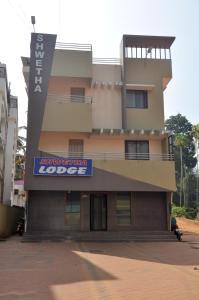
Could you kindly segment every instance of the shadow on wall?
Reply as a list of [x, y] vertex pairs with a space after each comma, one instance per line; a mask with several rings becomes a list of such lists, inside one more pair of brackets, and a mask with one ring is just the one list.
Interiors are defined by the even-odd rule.
[[24, 208], [18, 207], [11, 207], [0, 203], [0, 237], [4, 238], [9, 236], [13, 234], [15, 232], [16, 228], [16, 222], [19, 217], [23, 217], [24, 215]]

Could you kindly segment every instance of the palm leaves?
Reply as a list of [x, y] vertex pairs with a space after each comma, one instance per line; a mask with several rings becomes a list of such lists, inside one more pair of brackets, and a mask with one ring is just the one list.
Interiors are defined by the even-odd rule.
[[[17, 144], [17, 154], [22, 153], [24, 154], [22, 155], [25, 155], [26, 149], [26, 138], [20, 135], [18, 135]], [[21, 130], [27, 130], [27, 127], [25, 126], [20, 126], [22, 127], [18, 127], [18, 133]]]
[[199, 157], [198, 158], [199, 142], [199, 123], [195, 125], [192, 128], [192, 133], [195, 140], [196, 148], [196, 156], [197, 160], [196, 175], [196, 200], [198, 211], [199, 209], [199, 194], [198, 196], [199, 190], [199, 175], [198, 171], [199, 171], [198, 163]]
[[[17, 142], [16, 156], [15, 161], [15, 179], [23, 179], [24, 173], [25, 158], [26, 150], [26, 139], [24, 136], [18, 135]], [[21, 130], [26, 130], [27, 128], [26, 126], [22, 126], [18, 128], [18, 132]]]

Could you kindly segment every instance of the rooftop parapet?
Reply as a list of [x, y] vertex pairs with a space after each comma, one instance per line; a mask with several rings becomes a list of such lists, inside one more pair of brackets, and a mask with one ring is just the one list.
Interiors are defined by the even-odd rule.
[[129, 35], [124, 35], [122, 41], [124, 56], [126, 58], [138, 58], [167, 59], [171, 59], [171, 57], [170, 48], [176, 37], [151, 36]]

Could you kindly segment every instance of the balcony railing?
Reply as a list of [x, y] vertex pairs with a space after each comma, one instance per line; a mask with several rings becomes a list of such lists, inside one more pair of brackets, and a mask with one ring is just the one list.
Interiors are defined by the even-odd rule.
[[85, 51], [92, 51], [92, 46], [91, 44], [87, 44], [71, 43], [67, 43], [57, 42], [56, 45], [56, 49], [74, 50]]
[[159, 154], [149, 153], [108, 153], [110, 152], [102, 153], [81, 152], [73, 153], [59, 152], [55, 152], [51, 151], [53, 152], [41, 152], [41, 156], [44, 157], [51, 155], [53, 156], [67, 158], [83, 159], [104, 160], [145, 160], [166, 161], [172, 161], [175, 159], [174, 158], [173, 154], [163, 154], [157, 153]]
[[165, 59], [169, 60], [171, 59], [171, 55], [170, 48], [155, 48], [133, 47], [125, 47], [125, 57], [128, 58], [132, 58], [151, 59]]
[[121, 63], [119, 58], [93, 58], [93, 64], [107, 64], [116, 65], [120, 65]]
[[48, 101], [52, 101], [64, 103], [87, 103], [91, 104], [92, 102], [92, 98], [91, 96], [87, 96], [71, 95], [61, 95], [50, 93], [47, 97]]

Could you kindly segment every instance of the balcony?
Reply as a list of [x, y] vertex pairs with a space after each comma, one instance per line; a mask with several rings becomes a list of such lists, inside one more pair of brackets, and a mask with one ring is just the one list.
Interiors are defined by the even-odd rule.
[[74, 132], [92, 132], [92, 113], [91, 109], [92, 97], [85, 96], [67, 95], [48, 94], [43, 120], [42, 131]]
[[170, 48], [176, 37], [156, 36], [145, 36], [127, 35], [123, 35], [123, 56], [125, 60], [126, 83], [132, 83], [150, 85], [156, 85], [161, 83], [164, 90], [172, 77], [171, 58], [171, 53]]
[[148, 85], [150, 86], [155, 85], [155, 86], [160, 83], [163, 85], [163, 89], [165, 89], [169, 81], [171, 80], [172, 76], [172, 69], [171, 60], [169, 59], [156, 59], [150, 58], [146, 59], [142, 58], [131, 58], [127, 57], [126, 60], [126, 83], [129, 84], [134, 83], [140, 85], [138, 84]]
[[121, 65], [121, 61], [120, 58], [93, 58], [92, 63], [94, 64], [98, 64], [113, 65]]
[[171, 161], [175, 160], [173, 154], [151, 153], [112, 153], [108, 152], [104, 153], [90, 152], [79, 152], [75, 153], [57, 152], [49, 152], [54, 156], [56, 156], [66, 158], [78, 158], [85, 159], [102, 160], [106, 160], [104, 161], [111, 160], [137, 160], [141, 161], [142, 160], [163, 161]]
[[[175, 168], [173, 159], [173, 155], [167, 154], [161, 154], [139, 153], [136, 154], [132, 153], [71, 153], [55, 152], [47, 153], [41, 152], [41, 157], [57, 157], [81, 159], [93, 159], [93, 180], [97, 181], [97, 183], [103, 182], [104, 178], [109, 181], [109, 176], [115, 176], [121, 180], [125, 180], [139, 183], [139, 190], [164, 191], [176, 191], [175, 172]], [[140, 184], [144, 187], [140, 189]], [[91, 185], [89, 185], [89, 189], [92, 189]], [[117, 190], [117, 186], [115, 186], [114, 190]]]
[[56, 49], [55, 49], [53, 62], [51, 74], [53, 76], [64, 76], [73, 77], [86, 78], [91, 79], [92, 77], [92, 46], [88, 44], [65, 43], [57, 42], [56, 45]]
[[90, 96], [71, 95], [61, 95], [50, 93], [52, 94], [48, 94], [47, 99], [47, 101], [52, 101], [58, 103], [82, 103], [91, 104], [92, 102], [92, 97]]

